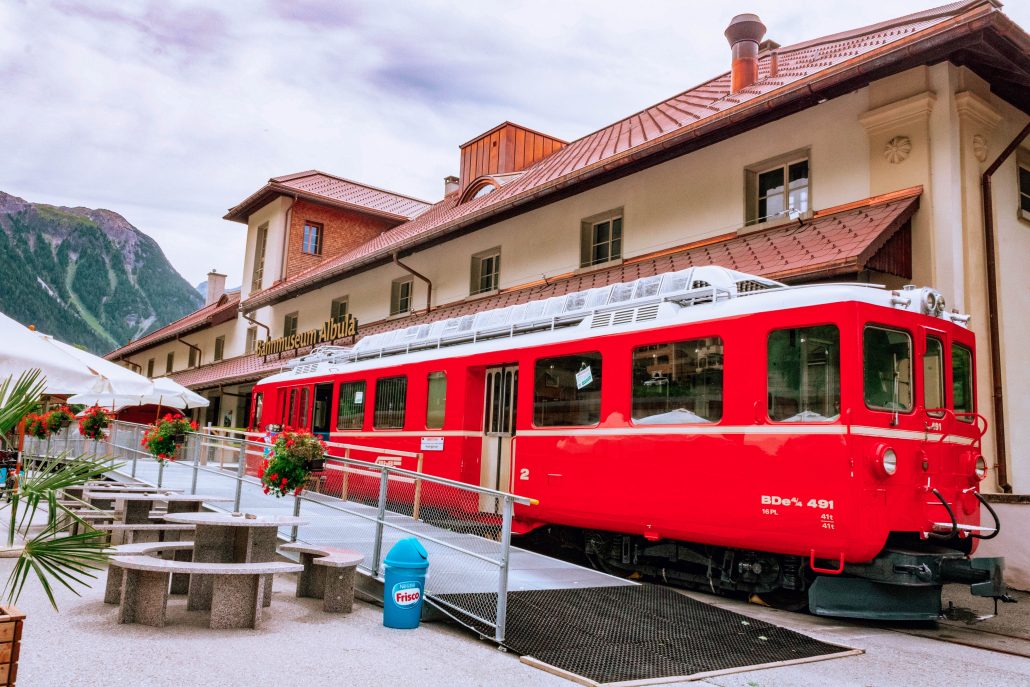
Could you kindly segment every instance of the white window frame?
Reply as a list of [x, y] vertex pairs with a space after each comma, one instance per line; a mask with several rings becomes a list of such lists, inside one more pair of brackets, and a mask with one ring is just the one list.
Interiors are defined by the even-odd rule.
[[246, 331], [245, 348], [245, 352], [248, 354], [253, 354], [256, 348], [257, 336], [257, 327], [248, 327]]
[[[324, 223], [305, 220], [302, 230], [302, 254], [318, 256], [322, 255], [325, 229]], [[309, 237], [312, 232], [307, 231], [310, 228], [314, 230], [314, 245], [310, 245]]]
[[[500, 246], [474, 255], [471, 259], [470, 278], [470, 295], [474, 296], [494, 292], [499, 289], [499, 285], [501, 258], [501, 251]], [[493, 269], [489, 283], [484, 287], [483, 282], [483, 264], [491, 265]]]
[[261, 291], [263, 284], [263, 280], [269, 224], [266, 221], [257, 228], [255, 245], [254, 266], [252, 272], [251, 291]]
[[214, 363], [224, 359], [225, 339], [225, 335], [222, 335], [215, 338], [214, 347]]
[[[624, 209], [620, 207], [585, 218], [581, 222], [581, 250], [580, 269], [589, 269], [621, 263], [625, 252], [624, 248], [626, 223]], [[608, 259], [595, 261], [593, 257], [595, 248], [603, 243], [596, 240], [596, 228], [605, 223], [609, 223], [608, 238], [604, 243], [608, 245]], [[613, 246], [616, 240], [614, 236], [615, 221], [619, 221], [618, 254], [614, 255]]]
[[[330, 316], [330, 321], [335, 322], [344, 321], [349, 311], [349, 296], [344, 296], [342, 297], [336, 298], [331, 301]], [[342, 305], [342, 313], [336, 313], [338, 305]]]
[[[791, 221], [797, 218], [806, 219], [812, 217], [813, 197], [813, 169], [810, 148], [803, 148], [745, 167], [745, 227], [752, 229], [763, 229]], [[774, 216], [759, 217], [759, 177], [764, 174], [778, 170], [783, 170], [784, 185], [782, 193], [784, 197], [784, 208], [782, 212]], [[789, 178], [790, 166], [806, 161], [808, 175], [805, 187], [807, 191], [807, 205], [804, 209], [796, 208], [800, 213], [794, 219], [790, 215], [789, 197], [791, 192]]]
[[[297, 333], [299, 326], [299, 312], [297, 311], [285, 314], [283, 321], [283, 336], [286, 337]], [[291, 319], [292, 317], [292, 332], [290, 325]]]
[[[390, 316], [397, 316], [409, 313], [412, 309], [411, 305], [413, 296], [413, 277], [409, 277], [396, 278], [391, 284], [390, 307]], [[402, 294], [405, 289], [405, 285], [407, 294]]]

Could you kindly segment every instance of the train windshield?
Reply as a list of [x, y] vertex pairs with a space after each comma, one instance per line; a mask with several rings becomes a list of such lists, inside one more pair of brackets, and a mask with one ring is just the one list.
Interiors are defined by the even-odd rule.
[[865, 403], [870, 409], [905, 412], [911, 411], [913, 403], [913, 385], [912, 340], [908, 333], [876, 326], [866, 326], [863, 335], [863, 366]]
[[839, 330], [833, 324], [813, 327], [784, 329], [772, 331], [768, 339], [768, 411], [770, 419], [780, 422], [808, 422], [833, 421], [839, 417], [840, 408], [839, 361]]

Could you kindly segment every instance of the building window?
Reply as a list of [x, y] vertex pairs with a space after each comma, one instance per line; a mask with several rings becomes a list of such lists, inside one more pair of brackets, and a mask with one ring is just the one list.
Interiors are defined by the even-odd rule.
[[471, 260], [471, 275], [470, 294], [473, 295], [493, 291], [499, 289], [500, 255], [500, 249], [496, 248], [473, 256]]
[[256, 234], [254, 265], [252, 276], [251, 291], [257, 291], [262, 288], [268, 232], [268, 224], [264, 223], [258, 227]]
[[154, 378], [155, 359], [152, 358], [148, 360], [147, 367], [147, 378]]
[[216, 337], [214, 345], [214, 361], [221, 361], [224, 356], [225, 335]]
[[364, 411], [365, 381], [341, 383], [338, 403], [337, 430], [360, 430], [363, 426]]
[[913, 356], [911, 336], [906, 332], [868, 325], [863, 332], [863, 370], [865, 403], [868, 408], [876, 410], [907, 412], [912, 411], [913, 401]]
[[792, 154], [752, 166], [746, 170], [747, 202], [746, 220], [748, 225], [774, 222], [808, 213], [810, 208], [810, 181], [808, 151], [800, 151]]
[[406, 400], [406, 376], [383, 378], [376, 381], [376, 393], [373, 424], [374, 429], [402, 429], [404, 425]]
[[245, 351], [247, 354], [251, 354], [256, 350], [257, 331], [257, 327], [249, 327], [246, 332], [245, 347]]
[[166, 359], [166, 374], [172, 372], [174, 367], [174, 352], [168, 352]]
[[721, 419], [723, 406], [723, 342], [718, 336], [701, 339], [649, 346], [633, 349], [633, 396], [632, 417], [636, 424], [686, 424], [716, 422]]
[[391, 291], [391, 299], [390, 314], [395, 315], [409, 312], [411, 309], [411, 300], [413, 284], [412, 278], [404, 278], [393, 281]]
[[188, 355], [188, 367], [192, 368], [196, 367], [199, 363], [200, 356], [198, 348], [190, 347]]
[[426, 424], [427, 429], [440, 429], [444, 426], [447, 380], [445, 372], [433, 372], [428, 375], [427, 405]]
[[581, 267], [588, 267], [622, 259], [623, 217], [622, 208], [581, 220]]
[[349, 297], [342, 297], [332, 300], [331, 305], [330, 320], [333, 322], [341, 322], [346, 320], [349, 309]]
[[297, 333], [298, 321], [298, 312], [288, 313], [284, 318], [283, 333], [283, 337], [288, 337]]
[[1030, 154], [1025, 156], [1021, 155], [1017, 166], [1019, 191], [1020, 215], [1023, 219], [1030, 221]]
[[324, 229], [322, 224], [306, 221], [304, 225], [302, 251], [307, 254], [317, 255], [321, 255], [323, 239]]
[[539, 426], [586, 426], [598, 424], [600, 417], [602, 360], [600, 353], [592, 352], [582, 354], [537, 360], [535, 367], [534, 392], [534, 425]]

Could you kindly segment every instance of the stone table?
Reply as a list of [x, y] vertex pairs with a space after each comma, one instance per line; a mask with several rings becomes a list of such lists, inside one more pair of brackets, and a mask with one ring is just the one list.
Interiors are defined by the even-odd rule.
[[232, 502], [233, 498], [224, 496], [196, 494], [184, 494], [180, 492], [152, 490], [148, 493], [111, 491], [103, 490], [101, 491], [88, 491], [83, 495], [94, 505], [106, 500], [109, 505], [112, 501], [123, 501], [124, 505], [121, 522], [125, 524], [149, 524], [150, 511], [155, 503], [165, 501], [168, 505], [168, 513], [194, 513], [200, 511], [204, 502]]
[[[167, 522], [195, 525], [193, 562], [232, 563], [254, 563], [275, 561], [278, 531], [279, 527], [308, 524], [306, 520], [292, 516], [250, 516], [208, 512], [204, 513], [177, 513], [164, 516]], [[209, 576], [193, 575], [190, 580], [187, 606], [188, 610], [210, 610], [213, 582]], [[271, 604], [271, 583], [269, 579], [264, 590], [263, 607]]]

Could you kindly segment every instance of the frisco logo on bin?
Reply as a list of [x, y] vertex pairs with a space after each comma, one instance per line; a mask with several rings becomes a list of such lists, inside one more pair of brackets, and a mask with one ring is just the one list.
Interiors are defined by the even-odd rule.
[[421, 592], [420, 585], [416, 582], [401, 582], [394, 585], [392, 592], [394, 602], [397, 606], [406, 607], [416, 604], [421, 599]]

